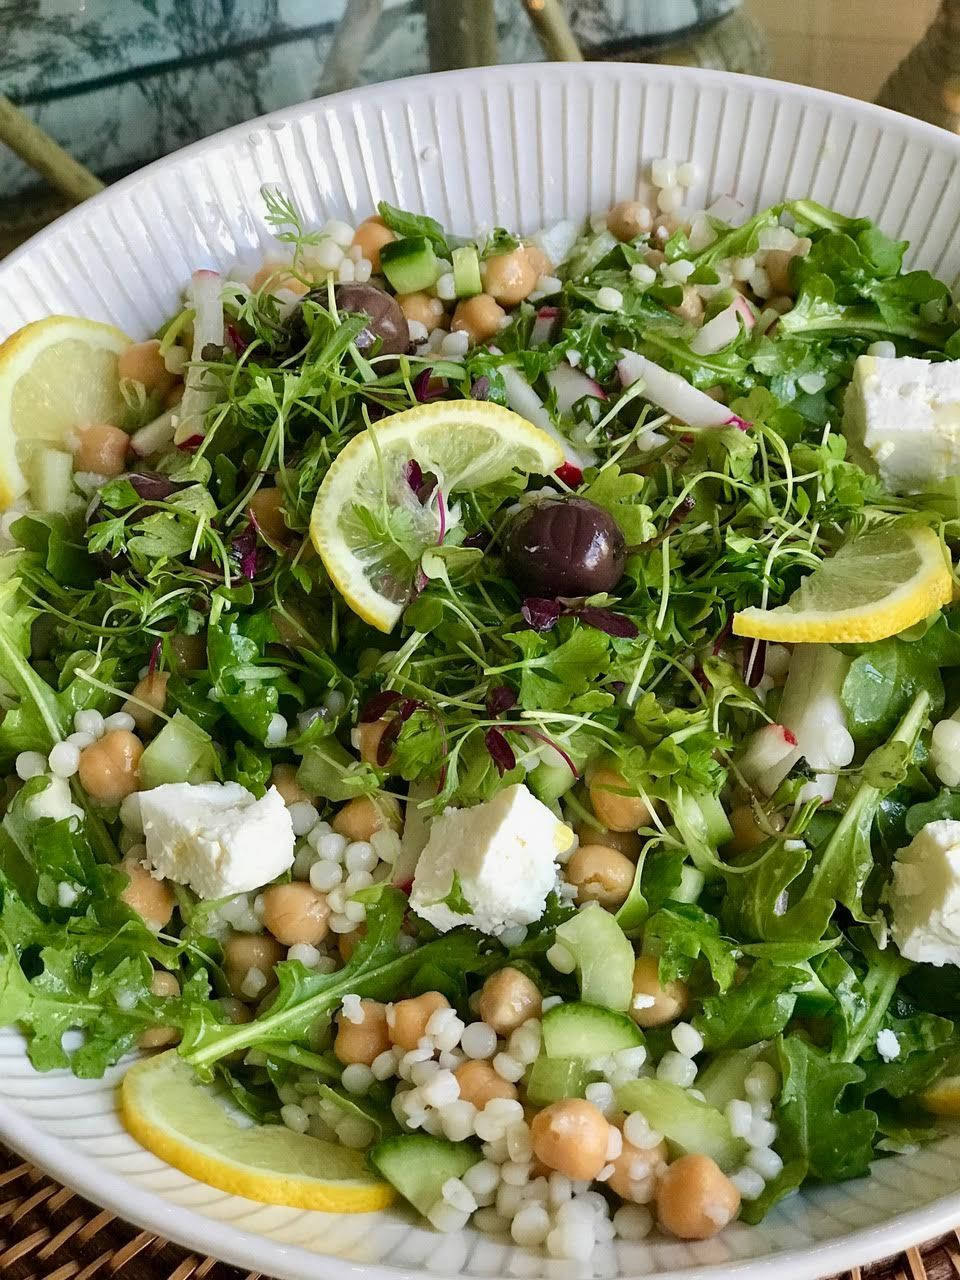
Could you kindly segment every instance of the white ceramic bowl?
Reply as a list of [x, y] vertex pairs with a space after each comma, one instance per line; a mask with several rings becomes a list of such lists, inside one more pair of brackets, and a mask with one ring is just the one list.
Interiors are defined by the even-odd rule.
[[[459, 232], [494, 223], [529, 231], [560, 217], [583, 218], [629, 195], [650, 159], [664, 155], [695, 160], [702, 177], [691, 194], [694, 208], [727, 191], [754, 207], [802, 195], [876, 219], [891, 234], [911, 240], [909, 260], [954, 283], [960, 274], [960, 138], [875, 107], [809, 89], [717, 73], [623, 64], [508, 67], [424, 77], [364, 89], [291, 109], [218, 135], [148, 167], [60, 220], [0, 265], [0, 335], [53, 311], [110, 320], [135, 335], [146, 335], [173, 309], [181, 286], [196, 266], [226, 264], [269, 243], [258, 187], [275, 182], [291, 194], [309, 222], [366, 216], [379, 199], [430, 213]], [[474, 1234], [442, 1238], [399, 1211], [369, 1216], [333, 1216], [258, 1205], [200, 1185], [146, 1153], [123, 1132], [114, 1109], [114, 1082], [33, 1073], [16, 1034], [0, 1032], [0, 1137], [81, 1193], [146, 1228], [250, 1269], [293, 1280], [395, 1280], [415, 1274], [533, 1277], [556, 1274], [542, 1259]], [[735, 1225], [713, 1241], [691, 1245], [660, 1240], [604, 1247], [595, 1255], [595, 1273], [602, 1276], [769, 1277], [773, 1264], [783, 1277], [818, 1277], [889, 1254], [960, 1222], [960, 1136], [907, 1156], [878, 1162], [870, 1179], [806, 1192], [786, 1203], [758, 1227]]]

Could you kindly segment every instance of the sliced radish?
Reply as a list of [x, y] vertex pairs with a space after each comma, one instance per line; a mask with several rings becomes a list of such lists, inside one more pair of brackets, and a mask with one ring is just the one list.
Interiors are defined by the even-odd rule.
[[134, 433], [130, 440], [130, 447], [137, 456], [142, 458], [154, 453], [168, 444], [173, 440], [176, 426], [176, 410], [168, 410]]
[[568, 413], [576, 402], [584, 397], [591, 397], [603, 400], [607, 399], [606, 394], [598, 382], [580, 370], [566, 363], [562, 363], [546, 374], [546, 380], [552, 389], [556, 392], [558, 412], [562, 414]]
[[752, 735], [738, 764], [739, 771], [747, 783], [757, 788], [767, 795], [772, 795], [802, 754], [796, 737], [791, 730], [780, 724], [769, 724], [758, 730]]
[[595, 454], [589, 449], [575, 447], [554, 425], [540, 398], [518, 370], [508, 365], [501, 365], [499, 370], [504, 382], [507, 401], [510, 408], [549, 435], [563, 449], [565, 460], [582, 471], [595, 462]]
[[560, 309], [555, 306], [545, 306], [538, 309], [531, 333], [531, 345], [535, 347], [543, 344], [550, 340], [560, 315]]
[[225, 336], [224, 317], [221, 297], [222, 277], [218, 272], [204, 269], [193, 272], [190, 289], [190, 298], [194, 311], [194, 336], [191, 356], [192, 364], [187, 373], [183, 398], [178, 406], [174, 442], [178, 444], [197, 434], [203, 435], [204, 416], [215, 400], [215, 389], [207, 372], [196, 365], [203, 359], [203, 350], [209, 344], [223, 346]]
[[625, 352], [617, 367], [623, 387], [629, 387], [639, 379], [643, 380], [645, 397], [682, 423], [695, 428], [712, 428], [736, 424], [730, 410], [693, 386], [684, 379], [635, 352]]
[[746, 300], [739, 293], [736, 299], [700, 328], [689, 343], [692, 350], [701, 355], [713, 355], [739, 337], [741, 320], [747, 330], [755, 325], [755, 318]]

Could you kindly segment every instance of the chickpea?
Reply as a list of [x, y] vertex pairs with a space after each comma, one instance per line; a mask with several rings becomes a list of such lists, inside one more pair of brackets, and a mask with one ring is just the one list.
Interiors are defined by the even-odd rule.
[[[614, 1172], [607, 1181], [607, 1186], [624, 1200], [630, 1202], [646, 1203], [651, 1197], [654, 1170], [667, 1162], [667, 1144], [662, 1140], [650, 1149], [638, 1149], [624, 1139], [621, 1155], [614, 1160]], [[642, 1162], [649, 1168], [649, 1173], [636, 1177], [633, 1171], [638, 1167], [638, 1162]]]
[[703, 323], [704, 309], [703, 299], [694, 285], [684, 285], [682, 299], [679, 305], [668, 308], [670, 312], [686, 323], [698, 326]]
[[[736, 805], [728, 815], [733, 832], [732, 838], [725, 846], [726, 851], [732, 853], [747, 852], [770, 839], [770, 834], [759, 826], [756, 815], [750, 804]], [[781, 830], [784, 824], [783, 817], [779, 814], [773, 814], [766, 817], [772, 831]]]
[[131, 732], [126, 730], [112, 730], [81, 752], [78, 772], [80, 783], [91, 798], [104, 805], [116, 805], [139, 787], [138, 767], [143, 750], [142, 742]]
[[794, 258], [803, 256], [809, 251], [810, 240], [801, 238], [791, 250], [771, 250], [767, 251], [763, 264], [769, 278], [773, 294], [786, 296], [792, 298], [795, 293], [795, 287], [792, 282], [790, 264]]
[[658, 1186], [656, 1198], [657, 1215], [660, 1226], [679, 1239], [700, 1240], [714, 1236], [736, 1217], [740, 1210], [741, 1196], [737, 1188], [710, 1157], [698, 1154], [681, 1156], [668, 1166]]
[[259, 969], [267, 979], [267, 989], [275, 985], [274, 967], [286, 954], [285, 949], [276, 939], [267, 934], [245, 934], [237, 933], [230, 936], [224, 945], [223, 969], [230, 989], [235, 997], [241, 1000], [245, 998], [241, 989], [249, 970], [253, 968]]
[[125, 858], [118, 867], [128, 878], [129, 882], [120, 895], [122, 901], [142, 918], [149, 927], [155, 930], [163, 929], [170, 922], [176, 903], [175, 894], [166, 880], [156, 878], [134, 858]]
[[377, 765], [377, 754], [381, 738], [391, 720], [383, 717], [378, 720], [359, 724], [354, 730], [352, 737], [353, 743], [359, 754], [362, 762]]
[[638, 858], [643, 846], [643, 841], [636, 831], [617, 832], [604, 828], [599, 828], [584, 820], [575, 829], [580, 845], [602, 846], [623, 854], [635, 862]]
[[552, 276], [554, 269], [554, 264], [540, 247], [536, 245], [525, 245], [524, 249], [528, 262], [536, 274], [537, 280], [542, 276]]
[[83, 428], [79, 431], [74, 452], [74, 467], [77, 471], [94, 473], [106, 476], [116, 476], [124, 472], [130, 437], [118, 427], [107, 424], [98, 424]]
[[497, 333], [506, 313], [502, 307], [487, 293], [482, 293], [458, 303], [451, 322], [451, 330], [466, 332], [472, 346], [487, 341]]
[[422, 292], [416, 292], [397, 296], [397, 301], [408, 321], [415, 321], [422, 324], [430, 331], [439, 327], [444, 319], [444, 306], [442, 300]]
[[331, 824], [333, 830], [351, 841], [368, 841], [373, 834], [388, 827], [396, 831], [400, 830], [399, 808], [394, 798], [380, 795], [376, 797], [364, 796], [356, 798], [346, 803], [333, 818]]
[[649, 822], [651, 814], [647, 804], [638, 796], [631, 793], [631, 788], [622, 774], [614, 769], [605, 767], [594, 770], [587, 781], [591, 804], [594, 814], [601, 823], [611, 831], [635, 831]]
[[[138, 1047], [146, 1050], [170, 1046], [178, 1043], [182, 1037], [179, 1029], [161, 1024], [147, 1029], [138, 1037]], [[154, 996], [165, 999], [179, 996], [181, 991], [178, 979], [172, 974], [161, 970], [154, 972], [150, 990]]]
[[524, 300], [536, 287], [537, 273], [523, 248], [518, 248], [486, 259], [481, 268], [486, 293], [490, 295], [499, 303], [512, 307]]
[[195, 634], [175, 633], [170, 638], [170, 649], [180, 671], [194, 671], [202, 669], [206, 666], [207, 658], [206, 640], [204, 634]]
[[542, 1006], [542, 996], [536, 984], [528, 977], [517, 969], [508, 966], [491, 975], [484, 982], [477, 1005], [480, 1018], [502, 1036], [508, 1035], [530, 1018], [539, 1018]]
[[592, 1181], [607, 1162], [606, 1156], [610, 1127], [602, 1112], [593, 1104], [577, 1097], [552, 1103], [537, 1114], [531, 1124], [533, 1152], [547, 1166], [575, 1180]]
[[607, 228], [620, 242], [629, 242], [651, 230], [653, 223], [651, 208], [642, 202], [633, 200], [624, 200], [613, 206], [607, 214]]
[[289, 263], [272, 260], [264, 262], [251, 279], [250, 288], [255, 292], [264, 289], [271, 294], [283, 289], [300, 296], [308, 293], [309, 285], [290, 273]]
[[249, 1023], [254, 1017], [249, 1007], [240, 1000], [233, 997], [221, 997], [218, 1002], [222, 1012], [224, 1021], [237, 1025]]
[[166, 394], [172, 387], [177, 379], [167, 369], [160, 351], [160, 339], [152, 339], [143, 342], [132, 344], [118, 357], [118, 374], [121, 379], [128, 379], [141, 383], [147, 391]]
[[634, 881], [635, 865], [625, 855], [601, 845], [587, 845], [579, 847], [566, 864], [565, 873], [568, 881], [577, 886], [577, 902], [597, 901], [602, 906], [610, 910], [618, 908], [626, 899]]
[[357, 228], [351, 245], [360, 247], [363, 257], [370, 261], [373, 272], [379, 272], [381, 268], [380, 254], [383, 247], [397, 238], [394, 232], [387, 227], [381, 217], [375, 215], [361, 223]]
[[[630, 1016], [642, 1028], [659, 1026], [679, 1018], [689, 1003], [689, 992], [685, 983], [680, 980], [671, 981], [661, 986], [658, 973], [658, 959], [650, 955], [641, 955], [636, 959], [633, 975], [633, 997], [631, 1001]], [[642, 1001], [642, 1007], [636, 1006], [637, 997], [646, 997], [652, 999], [652, 1005]]]
[[338, 1030], [334, 1043], [333, 1051], [338, 1060], [345, 1065], [361, 1063], [370, 1066], [376, 1057], [391, 1047], [386, 1018], [386, 1008], [382, 1003], [368, 999], [361, 999], [360, 1004], [364, 1019], [359, 1023], [352, 1022], [341, 1013], [337, 1016]]
[[338, 950], [341, 960], [345, 964], [349, 961], [357, 945], [366, 935], [366, 923], [361, 923], [352, 931], [338, 935], [337, 940]]
[[[155, 712], [163, 710], [165, 705], [169, 672], [154, 672], [141, 679], [133, 689], [131, 699], [124, 703], [123, 710], [134, 718], [138, 731], [147, 732], [152, 729], [157, 718]], [[152, 712], [148, 707], [155, 708]]]
[[318, 892], [307, 883], [301, 881], [271, 886], [263, 892], [263, 922], [265, 927], [280, 942], [288, 946], [296, 944], [318, 944], [328, 935], [330, 910], [325, 895]]
[[270, 542], [281, 543], [286, 542], [290, 532], [287, 526], [282, 509], [286, 496], [280, 488], [272, 487], [260, 487], [249, 500], [248, 509], [261, 531]]
[[666, 262], [666, 256], [661, 249], [651, 248], [644, 255], [644, 263], [649, 266], [658, 271]]
[[483, 1060], [468, 1060], [457, 1067], [454, 1073], [460, 1086], [460, 1098], [473, 1104], [478, 1110], [482, 1110], [491, 1099], [498, 1098], [517, 1100], [518, 1094], [516, 1086], [498, 1076], [489, 1061]]
[[390, 1042], [401, 1049], [409, 1051], [416, 1048], [420, 1039], [426, 1034], [426, 1025], [433, 1013], [440, 1009], [449, 1007], [449, 1003], [443, 995], [435, 990], [418, 996], [397, 1002], [388, 1008], [386, 1016]]
[[273, 767], [270, 777], [270, 782], [279, 792], [286, 805], [301, 802], [311, 802], [311, 797], [297, 781], [297, 766], [292, 764], [278, 764]]

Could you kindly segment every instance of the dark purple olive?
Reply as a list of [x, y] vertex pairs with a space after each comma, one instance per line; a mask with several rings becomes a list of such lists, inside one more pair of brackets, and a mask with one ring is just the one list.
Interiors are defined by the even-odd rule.
[[[353, 314], [365, 314], [371, 323], [355, 338], [356, 347], [362, 354], [395, 355], [406, 353], [410, 344], [410, 338], [407, 320], [395, 298], [381, 289], [366, 283], [352, 283], [335, 286], [335, 297], [338, 311]], [[375, 354], [372, 349], [377, 338], [381, 342]]]
[[504, 554], [508, 573], [523, 590], [542, 596], [584, 596], [612, 590], [622, 574], [626, 556], [624, 536], [616, 522], [606, 511], [585, 499], [577, 497], [543, 498], [523, 508], [512, 521], [506, 537]]

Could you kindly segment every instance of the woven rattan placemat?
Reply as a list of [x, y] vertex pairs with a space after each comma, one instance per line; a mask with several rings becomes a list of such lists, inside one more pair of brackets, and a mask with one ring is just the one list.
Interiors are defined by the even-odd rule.
[[[269, 1280], [258, 1272], [246, 1272], [183, 1249], [147, 1231], [141, 1231], [107, 1211], [99, 1209], [49, 1177], [0, 1144], [0, 1279], [5, 1280], [133, 1280]], [[869, 1268], [856, 1268], [834, 1280], [960, 1280], [960, 1233], [955, 1232]]]

